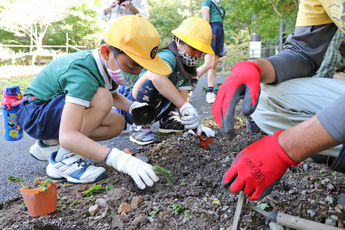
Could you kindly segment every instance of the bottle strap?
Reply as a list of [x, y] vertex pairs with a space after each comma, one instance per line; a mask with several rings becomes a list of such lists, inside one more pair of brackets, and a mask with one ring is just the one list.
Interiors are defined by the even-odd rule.
[[37, 98], [33, 96], [34, 97], [24, 97], [21, 99], [7, 104], [3, 105], [6, 106], [6, 110], [9, 110], [14, 106], [20, 105], [22, 102], [32, 100], [37, 100]]

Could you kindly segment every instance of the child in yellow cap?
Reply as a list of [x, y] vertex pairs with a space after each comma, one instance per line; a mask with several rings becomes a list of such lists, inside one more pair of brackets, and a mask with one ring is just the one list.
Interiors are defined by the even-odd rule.
[[[196, 110], [188, 101], [188, 92], [192, 87], [191, 81], [192, 77], [197, 77], [196, 65], [203, 53], [214, 54], [211, 46], [212, 30], [208, 22], [200, 17], [190, 17], [183, 21], [179, 27], [171, 32], [175, 35], [171, 43], [167, 46], [158, 51], [158, 55], [167, 63], [171, 71], [167, 74], [158, 74], [153, 72], [148, 69], [143, 69], [138, 80], [133, 87], [120, 87], [119, 93], [121, 93], [133, 101], [146, 102], [155, 106], [157, 115], [156, 121], [159, 121], [159, 131], [164, 133], [173, 132], [180, 132], [186, 129], [196, 129], [198, 136], [202, 131], [208, 136], [214, 136], [214, 131], [201, 125], [201, 120]], [[149, 127], [143, 127], [131, 126], [132, 130], [130, 140], [141, 145], [146, 145], [151, 143], [160, 141], [159, 136], [152, 132]], [[127, 123], [133, 124], [132, 114], [118, 108], [115, 110], [124, 115]], [[178, 108], [179, 113], [175, 111]]]
[[120, 81], [136, 79], [143, 67], [157, 74], [169, 74], [169, 68], [161, 58], [156, 55], [160, 39], [158, 32], [150, 22], [139, 15], [135, 16], [130, 15], [119, 18], [106, 30], [105, 37], [99, 49], [82, 51], [61, 57], [48, 64], [35, 78], [26, 90], [25, 96], [37, 98], [36, 100], [26, 101], [21, 104], [17, 114], [18, 122], [29, 135], [38, 140], [30, 149], [30, 155], [39, 160], [50, 160], [46, 170], [47, 175], [53, 178], [65, 178], [72, 183], [93, 183], [103, 178], [106, 174], [106, 170], [101, 167], [96, 167], [83, 161], [82, 157], [102, 161], [120, 171], [129, 174], [134, 180], [140, 189], [153, 185], [158, 179], [150, 165], [115, 148], [111, 149], [96, 142], [110, 139], [117, 136], [122, 132], [125, 122], [122, 115], [111, 110], [113, 106], [131, 112], [134, 108], [143, 107], [145, 103], [134, 102], [134, 103], [115, 91]]

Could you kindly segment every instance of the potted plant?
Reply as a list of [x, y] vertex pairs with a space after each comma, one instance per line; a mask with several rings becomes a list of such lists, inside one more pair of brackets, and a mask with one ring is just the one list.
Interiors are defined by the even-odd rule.
[[[43, 182], [39, 182], [32, 185], [20, 188], [20, 191], [27, 208], [29, 212], [32, 217], [36, 217], [49, 214], [56, 210], [57, 200], [57, 188], [56, 184], [51, 179], [47, 179]], [[18, 183], [24, 186], [24, 182], [21, 178], [13, 176], [9, 176], [8, 178], [10, 181]]]

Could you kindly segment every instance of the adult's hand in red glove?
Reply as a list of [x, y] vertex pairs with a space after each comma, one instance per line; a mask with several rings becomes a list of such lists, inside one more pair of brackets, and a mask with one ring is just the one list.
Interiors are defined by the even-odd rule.
[[260, 92], [260, 75], [261, 69], [256, 63], [248, 61], [243, 61], [234, 65], [229, 76], [222, 85], [218, 91], [216, 99], [212, 106], [212, 112], [215, 119], [219, 126], [222, 133], [224, 137], [231, 139], [235, 136], [234, 127], [234, 118], [235, 108], [242, 96], [244, 95], [244, 99], [243, 104], [242, 111], [245, 116], [248, 116], [253, 113], [257, 105]]
[[230, 187], [231, 192], [236, 193], [242, 190], [245, 194], [249, 195], [248, 199], [253, 200], [261, 199], [272, 191], [273, 186], [277, 184], [284, 173], [292, 165], [296, 165], [300, 164], [291, 160], [282, 149], [278, 142], [278, 136], [282, 131], [277, 131], [271, 136], [267, 136], [255, 142], [240, 152], [236, 157], [233, 163], [224, 176], [222, 182], [223, 186], [226, 188]]

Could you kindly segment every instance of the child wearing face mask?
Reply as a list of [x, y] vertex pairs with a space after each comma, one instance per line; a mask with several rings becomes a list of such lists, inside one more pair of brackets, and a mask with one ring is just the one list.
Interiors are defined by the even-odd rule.
[[116, 148], [109, 148], [97, 142], [110, 139], [120, 135], [126, 122], [122, 115], [113, 111], [112, 106], [131, 112], [134, 108], [143, 107], [147, 103], [133, 102], [115, 91], [120, 83], [124, 85], [126, 80], [130, 82], [140, 73], [143, 67], [157, 74], [167, 74], [171, 71], [164, 61], [156, 54], [160, 40], [160, 36], [154, 26], [147, 20], [138, 15], [120, 17], [106, 30], [104, 39], [99, 49], [82, 51], [61, 57], [48, 64], [34, 79], [27, 89], [24, 96], [35, 98], [29, 101], [25, 101], [20, 105], [17, 115], [18, 122], [29, 135], [38, 140], [30, 149], [30, 154], [36, 159], [43, 161], [50, 161], [45, 171], [50, 178], [64, 178], [71, 183], [93, 183], [103, 178], [106, 174], [106, 170], [102, 167], [97, 167], [85, 162], [82, 157], [101, 161], [123, 173], [129, 174], [140, 189], [153, 185], [158, 179], [150, 165]]
[[[191, 79], [198, 76], [196, 65], [203, 53], [214, 54], [211, 46], [212, 30], [208, 22], [199, 17], [190, 17], [182, 22], [178, 28], [172, 31], [174, 38], [171, 43], [158, 51], [158, 55], [167, 63], [170, 68], [170, 74], [156, 74], [149, 70], [145, 69], [140, 73], [140, 77], [133, 87], [120, 86], [119, 93], [124, 95], [132, 101], [144, 102], [156, 106], [156, 121], [159, 121], [159, 131], [163, 133], [176, 132], [181, 132], [187, 129], [195, 130], [199, 136], [203, 131], [207, 136], [214, 136], [214, 131], [201, 125], [201, 120], [196, 110], [188, 101], [188, 91], [192, 89]], [[131, 128], [130, 140], [140, 145], [145, 145], [156, 142], [160, 142], [159, 136], [151, 131], [149, 126], [145, 127], [139, 127], [134, 124]], [[117, 108], [116, 111], [123, 114], [127, 123], [133, 124], [133, 119], [131, 114], [126, 111]]]

